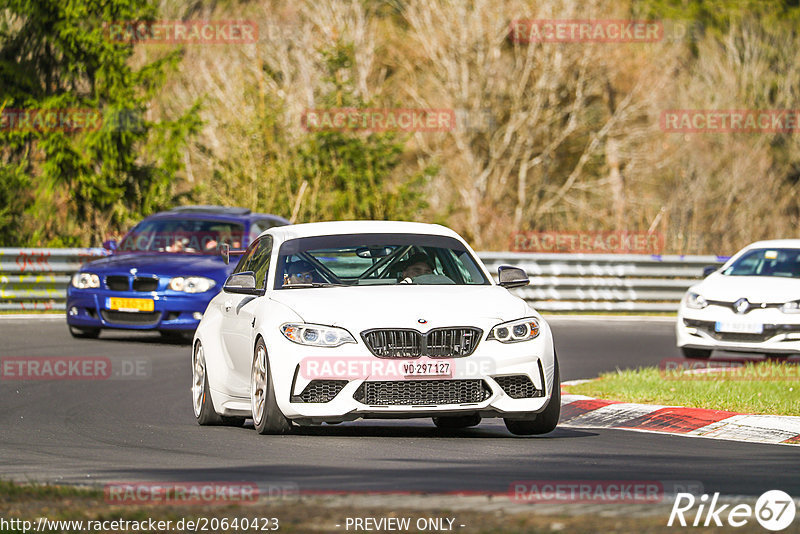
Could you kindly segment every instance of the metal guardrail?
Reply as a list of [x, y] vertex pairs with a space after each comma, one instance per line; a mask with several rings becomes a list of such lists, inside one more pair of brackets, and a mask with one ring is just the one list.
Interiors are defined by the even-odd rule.
[[[499, 265], [508, 264], [524, 268], [530, 276], [531, 286], [512, 290], [541, 311], [619, 311], [652, 312], [675, 311], [686, 289], [702, 277], [703, 267], [710, 265], [721, 265], [728, 258], [719, 256], [672, 256], [514, 253], [504, 252], [482, 252], [479, 256], [491, 272], [496, 272]], [[0, 248], [0, 310], [61, 310], [65, 308], [66, 288], [71, 276], [84, 262], [109, 254], [105, 249], [22, 249]]]
[[687, 289], [702, 278], [704, 267], [712, 265], [720, 266], [729, 258], [722, 256], [704, 256], [596, 254], [549, 254], [529, 253], [486, 252], [478, 254], [490, 271], [495, 273], [499, 265], [508, 264], [524, 268], [532, 281], [526, 288], [511, 290], [532, 304], [535, 309], [543, 311], [623, 311], [646, 312], [674, 312]]
[[100, 248], [89, 248], [40, 249], [28, 248], [21, 249], [11, 248], [0, 248], [0, 311], [13, 310], [65, 310], [66, 291], [71, 275], [79, 269], [84, 262], [109, 254], [107, 250]]

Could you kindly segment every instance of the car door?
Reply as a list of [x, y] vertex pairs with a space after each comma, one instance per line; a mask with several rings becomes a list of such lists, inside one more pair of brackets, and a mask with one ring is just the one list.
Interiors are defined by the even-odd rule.
[[[222, 303], [222, 321], [221, 328], [223, 343], [232, 368], [231, 387], [233, 393], [238, 396], [249, 396], [249, 387], [250, 369], [253, 356], [253, 341], [252, 336], [256, 303], [260, 297], [230, 293], [225, 293]], [[266, 283], [266, 275], [269, 265], [272, 248], [272, 236], [264, 236], [251, 244], [235, 269], [233, 273], [251, 271], [256, 274], [256, 288], [263, 289]]]

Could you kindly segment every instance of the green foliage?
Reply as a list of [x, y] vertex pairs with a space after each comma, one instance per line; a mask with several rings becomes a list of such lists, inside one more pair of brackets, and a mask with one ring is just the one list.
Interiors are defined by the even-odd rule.
[[769, 26], [795, 29], [800, 18], [800, 4], [795, 0], [647, 0], [637, 4], [637, 8], [644, 9], [648, 16], [658, 19], [687, 20], [695, 21], [703, 27], [716, 32], [725, 32], [732, 23], [741, 23], [748, 20], [757, 19], [764, 21]]
[[[395, 175], [405, 151], [405, 142], [394, 133], [332, 132], [309, 132], [298, 140], [289, 140], [278, 124], [284, 110], [282, 103], [274, 98], [261, 93], [261, 109], [254, 122], [241, 125], [241, 138], [253, 140], [231, 157], [220, 162], [212, 184], [222, 192], [205, 191], [210, 201], [232, 204], [247, 204], [247, 199], [257, 199], [247, 207], [281, 215], [290, 218], [297, 206], [296, 222], [345, 219], [412, 219], [427, 205], [420, 192], [425, 180], [437, 171], [432, 166], [410, 176], [400, 177]], [[354, 47], [350, 44], [342, 43], [322, 52], [327, 70], [325, 80], [330, 89], [318, 98], [319, 108], [369, 108], [370, 104], [354, 96], [352, 76]], [[272, 77], [281, 73], [266, 72]]]
[[110, 39], [104, 25], [112, 22], [155, 20], [156, 5], [146, 0], [110, 0], [102, 3], [91, 0], [5, 0], [0, 3], [0, 100], [8, 110], [50, 111], [79, 110], [95, 118], [94, 127], [60, 128], [6, 128], [0, 131], [0, 199], [4, 200], [0, 213], [1, 245], [98, 245], [107, 231], [116, 231], [142, 216], [174, 203], [177, 172], [181, 169], [181, 148], [199, 127], [195, 107], [175, 119], [154, 124], [144, 119], [148, 104], [164, 81], [167, 71], [181, 59], [177, 49], [138, 69], [131, 66], [133, 44]]

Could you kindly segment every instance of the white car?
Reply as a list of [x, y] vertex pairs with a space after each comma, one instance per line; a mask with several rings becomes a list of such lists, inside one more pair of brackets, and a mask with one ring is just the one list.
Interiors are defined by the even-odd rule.
[[708, 358], [715, 349], [730, 351], [762, 353], [787, 356], [800, 353], [800, 240], [774, 240], [753, 243], [740, 251], [721, 267], [699, 283], [689, 288], [681, 303], [676, 328], [678, 346], [687, 358]]
[[192, 357], [194, 413], [199, 423], [242, 425], [250, 417], [261, 434], [286, 433], [295, 425], [332, 424], [364, 418], [431, 418], [441, 428], [463, 428], [477, 425], [482, 418], [502, 417], [511, 433], [522, 435], [550, 433], [556, 426], [560, 412], [560, 382], [551, 329], [537, 312], [506, 288], [524, 286], [530, 281], [522, 269], [500, 266], [497, 284], [470, 247], [458, 234], [442, 226], [407, 222], [359, 221], [314, 223], [271, 228], [250, 245], [220, 293], [210, 303], [194, 336]]

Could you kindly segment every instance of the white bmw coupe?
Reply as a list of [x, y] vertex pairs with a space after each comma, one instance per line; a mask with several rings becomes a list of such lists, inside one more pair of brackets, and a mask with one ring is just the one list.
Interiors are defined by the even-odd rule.
[[686, 357], [708, 359], [714, 350], [761, 353], [786, 356], [800, 353], [800, 240], [774, 240], [753, 243], [737, 253], [719, 269], [706, 268], [714, 272], [701, 282], [689, 288], [681, 303], [676, 326], [677, 343]]
[[408, 222], [360, 221], [314, 223], [272, 228], [260, 235], [246, 250], [220, 293], [211, 301], [196, 332], [192, 352], [194, 414], [200, 425], [218, 424], [241, 425], [251, 417], [259, 434], [288, 433], [295, 425], [332, 424], [364, 418], [431, 418], [439, 428], [463, 428], [478, 425], [482, 418], [502, 417], [509, 431], [518, 435], [544, 434], [555, 429], [560, 415], [559, 371], [550, 328], [539, 314], [506, 288], [525, 286], [530, 280], [522, 269], [503, 266], [495, 282], [467, 243], [454, 232], [442, 226]]

